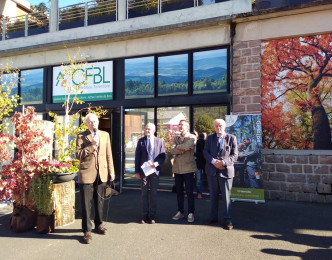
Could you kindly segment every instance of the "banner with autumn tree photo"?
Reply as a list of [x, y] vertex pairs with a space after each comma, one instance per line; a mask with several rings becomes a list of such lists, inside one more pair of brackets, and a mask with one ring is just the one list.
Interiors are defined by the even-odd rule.
[[317, 35], [268, 41], [262, 42], [261, 64], [262, 76], [262, 113], [263, 149], [303, 149], [328, 150], [332, 149], [331, 131], [332, 117], [332, 34]]

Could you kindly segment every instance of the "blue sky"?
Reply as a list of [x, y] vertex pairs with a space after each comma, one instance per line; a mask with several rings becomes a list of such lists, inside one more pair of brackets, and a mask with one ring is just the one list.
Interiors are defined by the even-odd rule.
[[[80, 3], [87, 2], [87, 0], [58, 0], [59, 2], [59, 7], [61, 7], [75, 4]], [[50, 6], [50, 2], [47, 0], [26, 0], [29, 2], [34, 5], [37, 5], [41, 3], [42, 2], [44, 2], [49, 8]]]

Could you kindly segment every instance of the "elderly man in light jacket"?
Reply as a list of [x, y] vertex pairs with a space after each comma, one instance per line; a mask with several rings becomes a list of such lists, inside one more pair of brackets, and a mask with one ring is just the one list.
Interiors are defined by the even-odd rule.
[[173, 142], [171, 148], [171, 154], [174, 155], [173, 169], [172, 170], [174, 174], [177, 193], [178, 211], [173, 217], [173, 220], [178, 220], [184, 217], [184, 192], [183, 188], [185, 183], [186, 192], [188, 199], [188, 222], [194, 222], [194, 217], [195, 205], [193, 192], [194, 180], [194, 174], [197, 169], [194, 154], [194, 150], [196, 139], [195, 135], [189, 134], [189, 123], [185, 120], [181, 120], [179, 124], [180, 135], [174, 137]]

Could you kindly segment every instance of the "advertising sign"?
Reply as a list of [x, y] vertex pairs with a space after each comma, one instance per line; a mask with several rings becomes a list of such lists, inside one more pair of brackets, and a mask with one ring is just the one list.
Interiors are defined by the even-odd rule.
[[262, 146], [262, 137], [261, 114], [249, 114], [245, 115], [241, 114], [242, 115], [226, 115], [226, 132], [235, 135], [237, 138], [238, 150], [239, 154], [237, 162], [234, 163], [235, 171], [235, 176], [233, 181], [232, 196], [232, 200], [250, 201], [259, 202], [265, 202], [264, 197], [264, 193], [262, 177], [262, 156], [261, 152]]
[[[82, 83], [86, 80], [86, 83], [82, 85], [77, 95], [78, 98], [83, 101], [88, 101], [113, 100], [113, 61], [105, 61], [107, 62], [87, 63], [81, 68], [74, 69], [70, 70], [69, 66], [59, 66], [53, 68], [53, 103], [63, 103], [68, 93], [62, 83], [66, 79], [65, 83], [66, 83], [67, 88], [71, 86], [76, 87]], [[75, 94], [71, 94], [71, 98], [73, 98]], [[69, 71], [72, 71], [69, 76], [68, 78]]]

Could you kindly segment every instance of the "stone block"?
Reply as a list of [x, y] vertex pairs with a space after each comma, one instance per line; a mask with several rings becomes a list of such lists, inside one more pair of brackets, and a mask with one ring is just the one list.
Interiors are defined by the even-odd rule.
[[261, 103], [261, 96], [252, 96], [252, 103]]
[[245, 64], [241, 66], [241, 72], [247, 72], [252, 71], [252, 64]]
[[247, 109], [246, 109], [248, 113], [260, 113], [261, 111], [261, 105], [260, 103], [258, 104], [251, 104], [247, 105]]
[[280, 190], [281, 188], [281, 184], [280, 182], [276, 182], [266, 181], [268, 182], [264, 182], [264, 189], [267, 190]]
[[314, 173], [317, 174], [328, 174], [329, 172], [329, 167], [325, 165], [323, 166], [316, 166], [312, 167], [314, 168]]
[[327, 175], [323, 175], [322, 178], [322, 183], [328, 184], [332, 184], [332, 176], [330, 175], [325, 176]]
[[317, 192], [320, 194], [331, 194], [332, 192], [331, 193], [332, 189], [331, 184], [318, 184], [317, 187]]
[[319, 157], [314, 155], [312, 155], [308, 157], [309, 159], [309, 164], [318, 164], [319, 162]]
[[269, 176], [270, 181], [285, 181], [286, 179], [285, 174], [283, 173], [270, 173]]
[[260, 45], [259, 47], [255, 47], [251, 49], [251, 55], [258, 55], [262, 52], [261, 51]]
[[274, 200], [284, 200], [285, 198], [285, 193], [282, 191], [270, 191], [269, 199]]
[[242, 72], [238, 73], [233, 73], [233, 79], [236, 80], [244, 80], [245, 78], [245, 73], [240, 73]]
[[290, 182], [296, 182], [305, 183], [306, 179], [306, 175], [302, 174], [289, 174], [287, 177], [287, 181]]
[[313, 173], [313, 169], [312, 165], [303, 165], [304, 173]]
[[251, 40], [248, 42], [248, 46], [251, 48], [252, 47], [259, 47], [260, 49], [261, 45], [261, 40]]
[[237, 96], [244, 96], [246, 92], [246, 90], [244, 89], [238, 88], [240, 89], [233, 89], [233, 97], [234, 95]]
[[332, 165], [332, 156], [320, 156], [320, 164], [325, 164]]
[[324, 203], [326, 202], [326, 198], [325, 195], [315, 194], [311, 194], [312, 200], [312, 202], [319, 203]]
[[251, 72], [247, 72], [246, 75], [246, 79], [253, 79], [260, 78], [261, 76], [261, 72], [259, 71], [253, 71]]
[[275, 164], [273, 164], [263, 163], [262, 168], [263, 172], [274, 172], [275, 170]]
[[291, 183], [287, 185], [289, 187], [287, 187], [289, 192], [302, 192], [302, 184], [299, 184]]
[[246, 95], [253, 96], [259, 95], [261, 92], [261, 88], [259, 87], [251, 87], [246, 90]]
[[307, 182], [308, 184], [313, 183], [318, 184], [316, 183], [321, 183], [321, 175], [306, 175], [307, 179]]
[[326, 203], [332, 203], [332, 195], [326, 195], [325, 200], [326, 198]]
[[296, 201], [297, 196], [295, 195], [298, 195], [294, 192], [286, 192], [285, 195], [285, 200], [294, 201]]
[[266, 162], [269, 163], [282, 163], [283, 161], [283, 156], [279, 155], [265, 155], [264, 157]]
[[248, 63], [252, 64], [255, 63], [260, 63], [261, 61], [261, 56], [259, 55], [255, 56], [252, 56], [248, 57]]
[[302, 166], [303, 165], [291, 165], [291, 172], [294, 173], [303, 173]]
[[285, 163], [289, 163], [294, 164], [296, 161], [296, 157], [292, 155], [285, 155], [284, 157]]
[[250, 48], [245, 48], [247, 49], [242, 49], [241, 52], [242, 57], [247, 56], [251, 56], [252, 54], [252, 49]]
[[251, 103], [251, 99], [250, 96], [245, 96], [240, 98], [241, 100], [241, 104], [250, 104]]
[[250, 87], [250, 81], [246, 80], [247, 81], [241, 81], [241, 88], [249, 89]]
[[234, 105], [233, 108], [233, 112], [236, 113], [242, 113], [246, 112], [246, 107], [243, 105]]
[[307, 193], [298, 193], [297, 196], [297, 201], [306, 202], [310, 202], [312, 201], [312, 197], [310, 196], [313, 194]]
[[309, 156], [303, 156], [305, 155], [301, 156], [297, 156], [296, 159], [296, 163], [299, 164], [308, 164], [308, 160], [309, 162], [308, 157]]
[[289, 165], [283, 164], [276, 164], [276, 171], [279, 172], [290, 173], [290, 169]]
[[309, 184], [304, 184], [303, 187], [303, 192], [306, 193], [316, 193], [317, 189], [317, 184], [311, 183]]
[[236, 50], [239, 49], [248, 48], [249, 43], [248, 41], [245, 41], [241, 42], [234, 42], [233, 48]]

